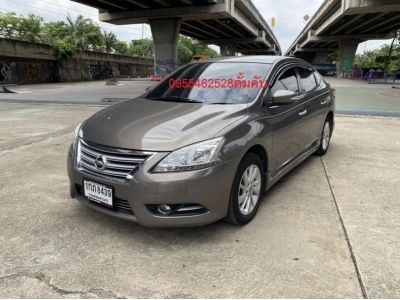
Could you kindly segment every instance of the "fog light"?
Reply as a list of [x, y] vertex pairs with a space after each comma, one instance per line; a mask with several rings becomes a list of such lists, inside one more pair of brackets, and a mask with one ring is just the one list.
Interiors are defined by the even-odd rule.
[[168, 215], [170, 214], [172, 210], [170, 206], [168, 205], [158, 205], [157, 208], [158, 212], [164, 215]]

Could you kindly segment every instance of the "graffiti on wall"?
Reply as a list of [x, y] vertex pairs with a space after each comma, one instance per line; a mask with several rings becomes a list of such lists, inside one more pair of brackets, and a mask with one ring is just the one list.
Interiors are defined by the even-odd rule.
[[0, 62], [0, 83], [3, 82], [7, 82], [11, 81], [12, 77], [12, 72], [10, 67], [11, 66], [3, 62]]
[[53, 81], [54, 67], [51, 63], [47, 62], [39, 62], [35, 63], [27, 62], [22, 62], [19, 61], [15, 62], [0, 62], [0, 83], [30, 83], [45, 82], [49, 82]]
[[0, 60], [0, 84], [23, 84], [68, 81], [95, 80], [104, 80], [110, 78], [131, 78], [139, 76], [145, 77], [149, 74], [148, 66], [137, 65], [132, 63], [124, 63], [97, 61], [79, 61], [73, 60], [69, 63], [64, 63], [63, 66], [58, 66], [57, 62], [47, 61], [22, 61]]
[[23, 78], [27, 80], [32, 80], [36, 78], [40, 78], [41, 74], [40, 66], [38, 64], [32, 63], [24, 63], [26, 64], [21, 64], [16, 68], [15, 69], [15, 73], [14, 75], [18, 78]]
[[116, 64], [114, 68], [113, 69], [113, 73], [114, 77], [130, 78], [131, 77], [137, 76], [137, 71], [135, 67], [131, 65], [127, 64]]
[[155, 73], [156, 74], [165, 77], [169, 74], [176, 68], [176, 64], [175, 60], [171, 59], [166, 59], [165, 61], [161, 60], [157, 60], [156, 64]]
[[113, 73], [111, 65], [109, 63], [99, 62], [90, 62], [92, 63], [88, 63], [87, 69], [88, 68], [89, 77], [93, 80], [101, 80], [109, 78], [111, 78]]
[[[115, 63], [103, 62], [90, 62], [86, 64], [89, 77], [92, 80], [102, 80], [110, 78], [116, 78], [120, 77], [129, 78], [137, 76], [137, 72], [136, 67], [132, 64]], [[146, 76], [145, 74], [141, 76]]]

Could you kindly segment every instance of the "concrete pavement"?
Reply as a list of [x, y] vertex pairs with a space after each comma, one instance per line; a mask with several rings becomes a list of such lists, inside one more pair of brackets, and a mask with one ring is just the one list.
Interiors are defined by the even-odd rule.
[[368, 297], [373, 298], [400, 298], [400, 290], [400, 176], [400, 119], [370, 118], [338, 118], [337, 129], [331, 151], [324, 159], [331, 186], [352, 245]]
[[0, 103], [0, 167], [1, 173], [0, 196], [0, 297], [97, 297], [112, 298], [121, 297], [244, 298], [292, 297], [321, 298], [400, 297], [399, 179], [400, 119], [369, 117], [338, 117], [330, 151], [323, 159], [313, 156], [283, 179], [266, 195], [255, 220], [246, 227], [237, 227], [221, 222], [204, 227], [181, 229], [151, 229], [107, 217], [69, 198], [66, 170], [66, 154], [76, 125], [102, 107], [89, 106], [35, 105]]

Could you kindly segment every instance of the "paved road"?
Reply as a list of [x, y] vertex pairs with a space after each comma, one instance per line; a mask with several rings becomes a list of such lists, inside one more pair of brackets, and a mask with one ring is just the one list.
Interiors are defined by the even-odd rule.
[[[11, 87], [11, 89], [21, 92], [17, 94], [0, 94], [0, 102], [25, 103], [48, 103], [71, 104], [97, 104], [106, 105], [123, 100], [136, 97], [144, 93], [145, 89], [153, 84], [151, 81], [120, 81], [121, 85], [113, 86], [106, 86], [104, 81], [90, 82], [25, 85], [15, 88]], [[367, 82], [326, 77], [326, 80], [330, 82], [336, 89], [337, 99], [336, 104], [338, 112], [343, 114], [360, 115], [395, 116], [400, 117], [400, 89], [392, 89], [392, 85], [376, 84], [369, 85]]]
[[11, 86], [8, 88], [18, 93], [0, 93], [0, 102], [29, 103], [50, 103], [73, 104], [109, 104], [108, 101], [119, 101], [134, 98], [144, 93], [146, 88], [155, 83], [143, 79], [143, 81], [120, 81], [118, 85], [107, 86], [104, 81], [94, 81], [71, 83], [62, 83], [36, 84], [16, 86]]
[[248, 298], [286, 297], [323, 298], [400, 297], [400, 208], [399, 204], [400, 142], [400, 119], [369, 117], [338, 117], [330, 151], [323, 159], [313, 156], [283, 179], [265, 196], [257, 218], [247, 226], [241, 228], [220, 222], [205, 227], [181, 229], [151, 229], [107, 217], [69, 198], [66, 171], [66, 153], [76, 125], [101, 107], [90, 106], [34, 105], [0, 103], [0, 200], [0, 297], [135, 297], [213, 298], [226, 297]]
[[327, 77], [326, 79], [336, 90], [336, 108], [340, 113], [353, 115], [355, 114], [362, 115], [395, 116], [400, 117], [400, 89], [393, 89], [391, 84], [369, 84], [365, 81], [351, 80]]

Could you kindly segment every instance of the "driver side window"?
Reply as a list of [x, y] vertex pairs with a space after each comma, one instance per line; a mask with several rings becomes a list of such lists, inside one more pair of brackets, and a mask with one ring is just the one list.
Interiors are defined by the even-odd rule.
[[273, 96], [275, 92], [279, 90], [286, 90], [295, 92], [297, 95], [299, 92], [299, 88], [295, 68], [292, 68], [287, 70], [282, 74], [279, 77], [275, 82], [271, 89], [271, 91]]

